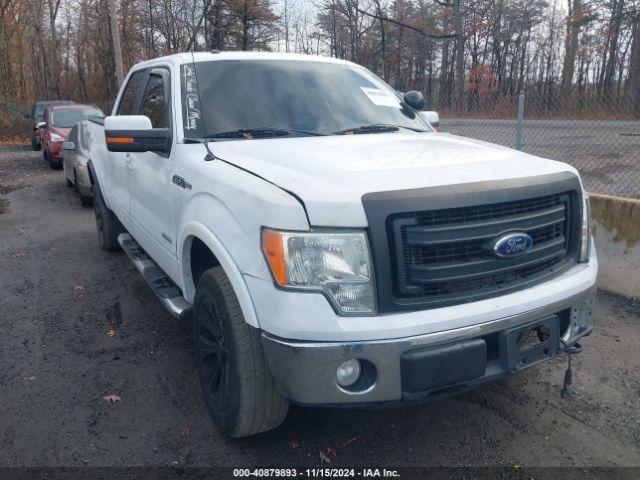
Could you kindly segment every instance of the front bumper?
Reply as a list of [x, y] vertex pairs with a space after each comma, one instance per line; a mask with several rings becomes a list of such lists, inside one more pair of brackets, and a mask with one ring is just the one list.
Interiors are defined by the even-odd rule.
[[[409, 401], [458, 392], [536, 364], [560, 352], [560, 343], [551, 346], [544, 358], [533, 359], [519, 368], [511, 368], [506, 361], [507, 350], [502, 343], [501, 332], [506, 332], [514, 328], [557, 316], [559, 329], [557, 336], [570, 345], [592, 330], [595, 302], [595, 286], [565, 299], [537, 309], [480, 324], [422, 335], [386, 340], [331, 342], [321, 342], [286, 340], [263, 332], [262, 339], [266, 359], [277, 386], [285, 397], [295, 403], [309, 405], [323, 405], [368, 404]], [[441, 346], [466, 347], [479, 339], [485, 340], [488, 345], [497, 343], [490, 352], [487, 346], [486, 366], [472, 378], [420, 391], [407, 387], [405, 354]], [[349, 389], [341, 388], [336, 381], [336, 369], [343, 362], [353, 357], [364, 362], [363, 376], [369, 376]], [[427, 365], [425, 375], [429, 374]]]
[[58, 162], [62, 162], [63, 158], [62, 153], [62, 144], [65, 142], [58, 142], [50, 141], [48, 146], [52, 156], [54, 160]]

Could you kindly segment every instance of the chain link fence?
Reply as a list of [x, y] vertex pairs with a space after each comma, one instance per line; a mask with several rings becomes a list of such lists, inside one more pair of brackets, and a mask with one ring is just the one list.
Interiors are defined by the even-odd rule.
[[586, 98], [564, 102], [558, 99], [552, 100], [530, 93], [523, 92], [519, 95], [495, 97], [467, 97], [448, 106], [434, 107], [439, 112], [442, 131], [499, 144], [542, 157], [565, 162], [579, 170], [587, 190], [592, 192], [640, 199], [640, 115], [634, 115], [622, 99], [598, 98]]
[[[588, 190], [593, 192], [640, 199], [640, 114], [634, 115], [624, 99], [589, 97], [573, 99], [569, 102], [525, 92], [518, 95], [504, 96], [466, 94], [464, 98], [451, 102], [434, 102], [432, 108], [439, 111], [442, 131], [499, 144], [542, 157], [565, 162], [578, 169]], [[0, 100], [0, 137], [29, 139], [30, 123], [22, 115], [31, 107]], [[106, 113], [110, 111], [110, 105], [100, 105]]]

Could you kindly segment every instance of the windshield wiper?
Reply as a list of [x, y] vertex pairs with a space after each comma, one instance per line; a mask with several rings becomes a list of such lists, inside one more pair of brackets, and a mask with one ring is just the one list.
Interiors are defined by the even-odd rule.
[[270, 127], [259, 127], [255, 128], [241, 129], [219, 132], [207, 135], [203, 138], [211, 139], [224, 138], [244, 138], [248, 139], [257, 138], [265, 138], [290, 135], [292, 133], [297, 133], [314, 136], [323, 136], [324, 134], [317, 132], [307, 130], [297, 129]]
[[334, 135], [342, 135], [350, 133], [355, 134], [375, 133], [392, 132], [398, 131], [400, 129], [408, 129], [417, 132], [427, 132], [427, 130], [404, 126], [400, 125], [388, 124], [371, 124], [369, 125], [365, 125], [354, 127], [349, 128], [337, 131], [332, 133]]

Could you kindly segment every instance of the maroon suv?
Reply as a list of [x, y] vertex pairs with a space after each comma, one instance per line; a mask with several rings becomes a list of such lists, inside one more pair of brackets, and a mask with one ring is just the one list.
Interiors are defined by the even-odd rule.
[[72, 127], [77, 123], [83, 120], [94, 117], [103, 117], [104, 115], [100, 109], [94, 105], [88, 104], [54, 104], [46, 107], [44, 115], [43, 121], [38, 124], [40, 141], [42, 145], [43, 154], [44, 158], [52, 169], [58, 168], [62, 168], [62, 145], [67, 138]]

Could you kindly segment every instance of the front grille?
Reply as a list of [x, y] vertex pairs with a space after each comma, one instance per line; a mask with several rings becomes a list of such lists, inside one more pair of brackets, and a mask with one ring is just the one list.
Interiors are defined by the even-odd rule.
[[[388, 237], [391, 241], [393, 263], [393, 295], [402, 302], [419, 301], [423, 304], [452, 304], [475, 300], [488, 294], [506, 293], [557, 274], [566, 265], [570, 248], [572, 194], [567, 192], [512, 201], [425, 211], [396, 213], [387, 218]], [[498, 237], [512, 231], [524, 231], [533, 238], [533, 247], [525, 254], [511, 259], [497, 258], [492, 254], [492, 247]]]

